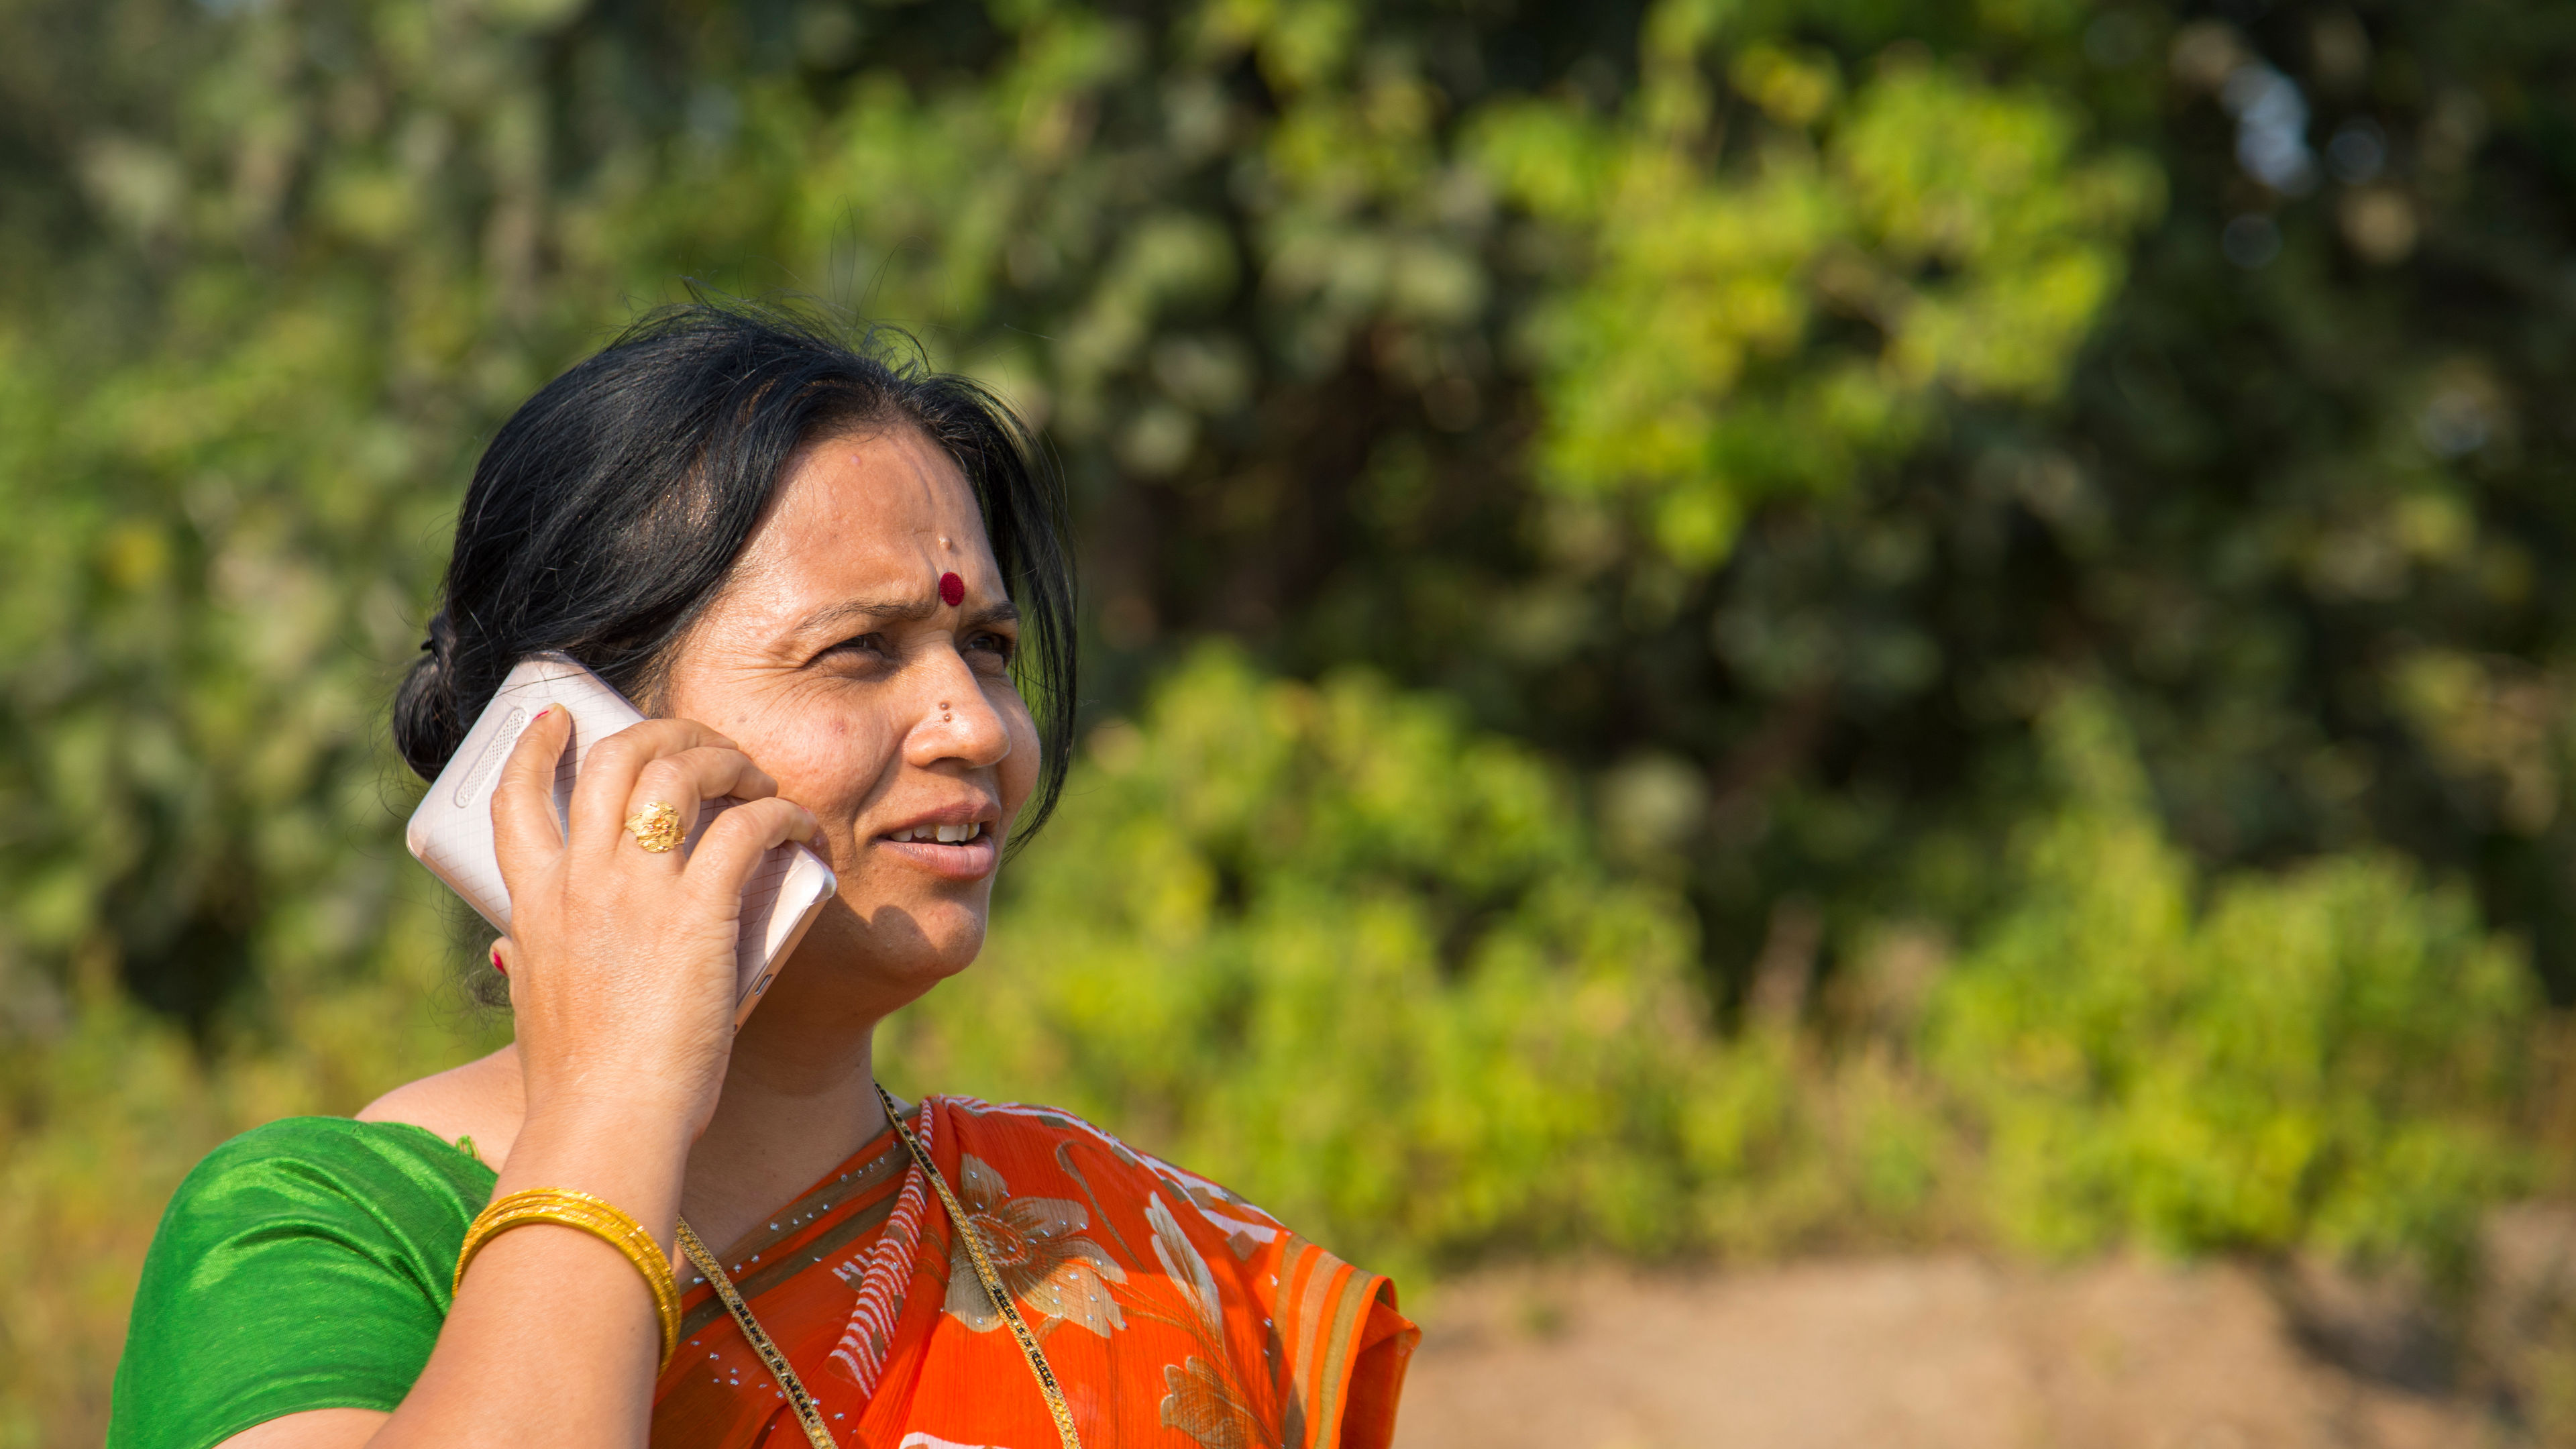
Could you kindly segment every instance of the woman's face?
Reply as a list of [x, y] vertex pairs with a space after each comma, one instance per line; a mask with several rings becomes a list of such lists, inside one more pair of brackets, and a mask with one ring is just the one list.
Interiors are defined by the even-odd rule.
[[[1040, 775], [1035, 724], [1007, 671], [1020, 631], [966, 480], [953, 461], [912, 426], [892, 426], [812, 444], [796, 459], [728, 584], [675, 651], [659, 702], [664, 715], [697, 720], [728, 736], [777, 780], [781, 796], [809, 808], [821, 827], [813, 844], [838, 874], [838, 899], [817, 922], [780, 985], [815, 968], [863, 971], [867, 990], [901, 1002], [968, 964], [980, 949], [1003, 835]], [[963, 581], [958, 603], [943, 600], [942, 576]]]

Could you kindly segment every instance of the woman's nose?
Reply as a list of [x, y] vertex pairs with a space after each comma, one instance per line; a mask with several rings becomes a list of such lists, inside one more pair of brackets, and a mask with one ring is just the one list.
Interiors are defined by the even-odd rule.
[[977, 769], [997, 763], [1010, 753], [1011, 743], [1008, 727], [972, 672], [959, 660], [953, 669], [945, 669], [926, 694], [923, 710], [907, 739], [907, 753], [916, 765], [928, 765], [942, 759], [956, 758]]

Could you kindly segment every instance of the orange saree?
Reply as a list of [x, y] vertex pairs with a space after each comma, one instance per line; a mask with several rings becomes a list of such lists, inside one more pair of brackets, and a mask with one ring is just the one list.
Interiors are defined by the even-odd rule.
[[[934, 1096], [910, 1120], [961, 1202], [1059, 1379], [1086, 1449], [1162, 1445], [1177, 1449], [1375, 1449], [1390, 1442], [1398, 1393], [1418, 1331], [1398, 1313], [1393, 1284], [1338, 1260], [1220, 1187], [1134, 1150], [1080, 1120], [1051, 1110]], [[1049, 1449], [1057, 1435], [1036, 1382], [929, 1185], [889, 1131], [720, 1257], [758, 1320], [796, 1369], [842, 1449]], [[656, 1386], [652, 1441], [656, 1449], [789, 1449], [805, 1441], [792, 1409], [711, 1290], [686, 1271], [682, 1344]]]

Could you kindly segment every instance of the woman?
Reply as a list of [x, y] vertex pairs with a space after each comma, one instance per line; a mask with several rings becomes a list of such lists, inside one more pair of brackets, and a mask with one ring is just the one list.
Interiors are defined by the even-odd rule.
[[[1062, 782], [1072, 707], [1071, 582], [1060, 512], [1013, 417], [976, 385], [852, 351], [785, 319], [702, 305], [657, 315], [539, 392], [492, 440], [465, 498], [440, 614], [396, 706], [396, 736], [414, 770], [434, 777], [516, 659], [558, 649], [586, 662], [654, 716], [595, 747], [559, 823], [548, 792], [567, 724], [541, 715], [508, 758], [493, 810], [513, 929], [493, 950], [515, 1017], [512, 1047], [389, 1093], [352, 1119], [290, 1118], [249, 1132], [211, 1153], [176, 1194], [147, 1260], [114, 1397], [115, 1449], [342, 1449], [362, 1445], [736, 1446], [1371, 1445], [1386, 1443], [1413, 1333], [1386, 1282], [1341, 1263], [1227, 1192], [1058, 1112], [932, 1096], [905, 1108], [875, 1086], [870, 1043], [876, 1023], [976, 957], [1003, 847], [1042, 822]], [[839, 891], [738, 1035], [729, 1029], [736, 909], [752, 864], [786, 839], [810, 844], [838, 873]], [[740, 797], [691, 852], [664, 843], [720, 796]]]

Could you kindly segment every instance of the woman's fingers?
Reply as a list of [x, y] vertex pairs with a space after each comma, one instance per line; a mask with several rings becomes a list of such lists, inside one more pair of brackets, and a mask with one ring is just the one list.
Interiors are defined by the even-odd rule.
[[[661, 759], [704, 748], [737, 752], [726, 738], [692, 721], [656, 719], [637, 722], [596, 743], [587, 750], [574, 791], [569, 824], [571, 845], [585, 852], [597, 852], [614, 846], [631, 812], [639, 780], [647, 768]], [[695, 803], [702, 795], [662, 800], [693, 820]], [[686, 795], [687, 786], [674, 784], [674, 794]]]
[[710, 826], [690, 856], [685, 873], [691, 889], [710, 905], [737, 909], [750, 878], [768, 851], [787, 841], [811, 842], [818, 827], [811, 813], [796, 804], [773, 796], [730, 806]]
[[700, 801], [730, 796], [747, 801], [777, 794], [776, 781], [754, 764], [746, 754], [726, 742], [699, 746], [654, 760], [639, 775], [639, 789], [666, 780], [683, 793], [693, 787]]
[[639, 772], [627, 805], [628, 819], [656, 804], [670, 806], [676, 817], [674, 838], [685, 838], [696, 825], [704, 801], [730, 797], [748, 800], [776, 795], [776, 782], [738, 750], [729, 747], [699, 746], [651, 760]]
[[534, 866], [556, 857], [563, 849], [563, 835], [554, 805], [554, 777], [569, 734], [569, 716], [561, 707], [551, 707], [541, 713], [522, 732], [503, 765], [491, 804], [496, 857], [506, 886]]

